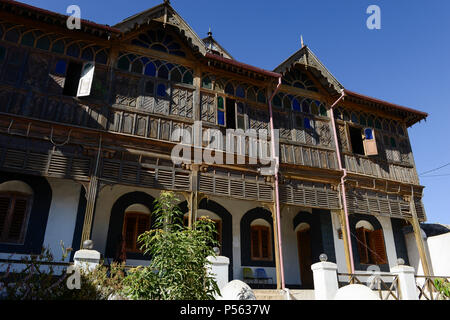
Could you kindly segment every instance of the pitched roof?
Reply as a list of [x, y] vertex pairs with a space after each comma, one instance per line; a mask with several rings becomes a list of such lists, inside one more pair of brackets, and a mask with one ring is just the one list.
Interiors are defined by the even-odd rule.
[[226, 58], [230, 59], [235, 60], [228, 51], [223, 48], [215, 39], [212, 35], [211, 31], [208, 32], [208, 37], [204, 38], [203, 41], [206, 47], [208, 52], [214, 54], [215, 51], [219, 53]]
[[344, 87], [340, 83], [326, 68], [320, 61], [317, 57], [307, 46], [303, 46], [301, 49], [296, 52], [274, 69], [274, 72], [284, 74], [296, 65], [299, 64], [304, 66], [314, 74], [319, 80], [323, 86], [329, 93], [333, 95], [341, 92]]
[[189, 45], [193, 50], [195, 52], [200, 52], [203, 56], [206, 52], [206, 48], [203, 42], [200, 38], [188, 24], [176, 11], [167, 0], [166, 2], [132, 16], [115, 25], [114, 27], [120, 30], [124, 35], [135, 30], [141, 26], [149, 23], [150, 21], [155, 20], [168, 25], [174, 26], [179, 33], [186, 38]]

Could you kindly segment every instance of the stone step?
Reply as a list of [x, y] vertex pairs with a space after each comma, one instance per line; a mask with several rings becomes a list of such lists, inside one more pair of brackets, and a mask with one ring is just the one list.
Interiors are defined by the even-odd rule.
[[285, 292], [277, 290], [253, 290], [257, 300], [286, 300], [286, 296]]

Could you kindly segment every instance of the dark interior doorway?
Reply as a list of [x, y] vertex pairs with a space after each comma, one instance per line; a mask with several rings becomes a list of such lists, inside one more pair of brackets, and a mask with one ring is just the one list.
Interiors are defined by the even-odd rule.
[[235, 105], [235, 100], [226, 98], [226, 125], [228, 129], [236, 129], [236, 124]]
[[349, 130], [351, 142], [353, 153], [363, 155], [365, 154], [362, 136], [362, 132], [361, 128], [360, 128], [349, 126]]
[[63, 95], [72, 96], [74, 97], [77, 96], [78, 86], [79, 86], [80, 78], [82, 70], [82, 64], [80, 63], [74, 62], [70, 62], [68, 66], [65, 82], [63, 91]]
[[306, 228], [297, 232], [298, 250], [298, 254], [300, 269], [300, 274], [301, 278], [302, 288], [307, 289], [313, 289], [313, 274], [311, 269], [312, 261], [311, 239], [311, 235], [310, 228]]

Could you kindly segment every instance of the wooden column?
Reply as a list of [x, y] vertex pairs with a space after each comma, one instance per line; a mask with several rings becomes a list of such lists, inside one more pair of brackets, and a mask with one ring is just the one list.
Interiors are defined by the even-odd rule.
[[278, 234], [277, 229], [278, 231], [278, 222], [276, 216], [276, 205], [275, 203], [271, 203], [269, 204], [265, 204], [265, 205], [269, 210], [272, 214], [273, 224], [273, 230], [274, 248], [275, 262], [276, 268], [277, 290], [281, 290], [282, 286], [281, 281], [281, 272], [280, 255], [279, 251]]
[[350, 246], [353, 245], [348, 241], [349, 237], [348, 236], [346, 219], [344, 210], [339, 210], [339, 219], [341, 227], [343, 239], [344, 241], [344, 247], [346, 259], [347, 270], [350, 275], [352, 272], [351, 258], [350, 254], [351, 254]]
[[413, 192], [409, 199], [410, 201], [410, 209], [412, 216], [410, 220], [411, 224], [412, 224], [415, 237], [417, 246], [423, 269], [425, 277], [426, 276], [432, 276], [431, 272], [422, 236], [419, 221], [417, 215], [415, 206]]
[[86, 240], [91, 240], [92, 227], [95, 208], [99, 184], [98, 179], [98, 170], [100, 163], [102, 148], [102, 138], [100, 135], [99, 143], [99, 147], [97, 153], [97, 157], [93, 174], [91, 176], [86, 196], [87, 201], [82, 232], [80, 248], [83, 248], [83, 242]]

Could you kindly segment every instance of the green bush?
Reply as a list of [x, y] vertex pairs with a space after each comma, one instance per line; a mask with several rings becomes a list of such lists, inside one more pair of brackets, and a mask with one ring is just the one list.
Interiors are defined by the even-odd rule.
[[207, 268], [209, 264], [207, 256], [216, 256], [213, 247], [217, 245], [215, 238], [216, 231], [213, 221], [203, 217], [198, 221], [194, 223], [192, 228], [183, 227], [181, 210], [175, 204], [178, 200], [172, 192], [161, 192], [160, 198], [155, 201], [155, 229], [146, 232], [139, 236], [138, 240], [142, 245], [141, 249], [152, 258], [149, 267], [141, 267], [130, 270], [124, 284], [126, 294], [134, 299], [171, 300], [213, 300], [215, 294], [220, 294], [216, 281], [208, 272]]

